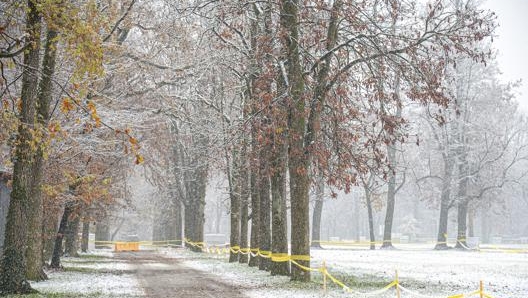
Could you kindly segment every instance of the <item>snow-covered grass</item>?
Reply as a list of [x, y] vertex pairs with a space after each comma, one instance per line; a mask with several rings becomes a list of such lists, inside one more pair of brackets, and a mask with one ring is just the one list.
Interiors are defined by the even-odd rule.
[[[506, 253], [494, 251], [438, 251], [410, 245], [402, 245], [396, 250], [379, 250], [371, 251], [361, 248], [326, 247], [326, 249], [312, 250], [312, 267], [318, 268], [324, 260], [331, 274], [349, 286], [353, 291], [368, 292], [378, 290], [393, 281], [397, 269], [401, 284], [405, 287], [428, 297], [445, 297], [456, 294], [469, 293], [478, 289], [480, 279], [484, 282], [485, 292], [496, 298], [528, 298], [528, 253]], [[136, 275], [136, 267], [128, 261], [118, 258], [110, 251], [95, 251], [77, 258], [63, 258], [65, 270], [48, 272], [50, 280], [31, 284], [42, 294], [23, 296], [25, 297], [145, 297]], [[366, 297], [356, 293], [346, 293], [328, 279], [328, 289], [325, 293], [322, 288], [322, 276], [317, 272], [312, 273], [313, 281], [309, 283], [290, 282], [288, 277], [272, 276], [267, 272], [236, 263], [228, 263], [226, 255], [195, 253], [179, 248], [159, 248], [158, 253], [166, 257], [179, 259], [184, 266], [209, 273], [215, 278], [239, 290], [248, 297], [269, 298], [287, 297], [292, 298], [327, 297]], [[378, 294], [369, 297], [386, 298], [395, 298], [396, 294], [394, 288], [382, 294]], [[401, 292], [401, 298], [421, 297]], [[164, 262], [160, 259], [154, 265], [164, 267]]]
[[402, 285], [424, 294], [436, 296], [444, 296], [471, 292], [479, 288], [479, 281], [484, 281], [484, 291], [495, 297], [514, 298], [528, 297], [528, 254], [518, 253], [484, 252], [451, 250], [447, 251], [421, 250], [379, 250], [373, 251], [359, 250], [328, 249], [324, 250], [313, 250], [312, 255], [316, 264], [324, 259], [331, 271], [358, 276], [368, 275], [380, 277], [390, 280], [394, 278], [397, 269]]
[[54, 297], [58, 298], [69, 297], [143, 297], [144, 294], [136, 278], [134, 266], [118, 259], [112, 258], [113, 254], [111, 251], [99, 250], [87, 254], [83, 254], [78, 258], [63, 258], [62, 263], [64, 270], [47, 272], [49, 279], [45, 281], [31, 283], [32, 287], [40, 292], [39, 294], [16, 296], [17, 297]]
[[[446, 251], [435, 251], [421, 247], [405, 246], [398, 250], [381, 250], [371, 251], [363, 249], [337, 248], [318, 250], [312, 250], [312, 267], [319, 267], [324, 259], [330, 273], [356, 291], [365, 292], [377, 290], [394, 280], [396, 270], [398, 270], [401, 284], [405, 287], [421, 294], [433, 297], [445, 297], [452, 295], [472, 292], [478, 289], [480, 280], [484, 282], [484, 291], [496, 298], [528, 298], [528, 253], [514, 253], [463, 251], [452, 250]], [[173, 257], [182, 258], [187, 266], [214, 274], [225, 282], [242, 288], [249, 297], [300, 297], [365, 297], [359, 294], [345, 293], [334, 285], [325, 295], [322, 291], [322, 279], [319, 273], [313, 273], [313, 282], [309, 284], [290, 283], [287, 277], [272, 277], [266, 272], [238, 264], [229, 264], [225, 256], [206, 254], [197, 254], [180, 250], [170, 250], [165, 252]], [[396, 297], [395, 290], [391, 289], [387, 292], [373, 297]], [[402, 293], [401, 297], [417, 297], [407, 293]]]
[[[227, 256], [214, 254], [194, 253], [186, 250], [178, 249], [162, 250], [168, 256], [181, 259], [183, 264], [188, 267], [198, 270], [208, 272], [220, 280], [227, 284], [240, 289], [247, 297], [264, 298], [272, 297], [274, 298], [287, 297], [304, 298], [325, 296], [321, 286], [320, 279], [308, 284], [302, 283], [290, 282], [289, 277], [277, 276], [271, 276], [269, 272], [261, 271], [256, 268], [250, 267], [236, 263], [227, 263]], [[345, 297], [337, 292], [332, 295], [328, 295], [324, 297]]]

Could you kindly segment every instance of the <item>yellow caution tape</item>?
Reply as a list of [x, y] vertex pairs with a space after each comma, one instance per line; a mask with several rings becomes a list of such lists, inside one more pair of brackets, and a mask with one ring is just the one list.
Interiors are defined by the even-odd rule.
[[319, 269], [316, 269], [304, 266], [295, 261], [296, 260], [291, 259], [291, 263], [295, 265], [305, 271], [319, 271]]
[[[372, 296], [381, 294], [394, 287], [395, 287], [419, 297], [426, 298], [433, 298], [431, 296], [420, 294], [407, 289], [400, 285], [398, 280], [395, 280], [385, 286], [382, 289], [370, 292], [363, 292], [355, 291], [329, 273], [326, 267], [312, 268], [301, 264], [296, 261], [310, 261], [310, 255], [290, 255], [287, 253], [274, 253], [270, 251], [261, 250], [258, 248], [242, 248], [237, 245], [229, 247], [222, 247], [208, 246], [203, 242], [192, 242], [186, 239], [183, 241], [193, 246], [197, 246], [208, 252], [213, 253], [223, 254], [231, 252], [236, 253], [247, 254], [251, 253], [251, 255], [269, 258], [274, 262], [284, 262], [291, 261], [292, 264], [305, 271], [315, 272], [319, 272], [329, 278], [334, 283], [343, 289], [343, 291], [360, 294], [366, 296]], [[449, 296], [446, 298], [461, 298], [470, 297], [479, 294], [487, 298], [495, 298], [490, 295], [479, 290], [478, 290], [468, 294], [458, 294]]]
[[267, 259], [271, 258], [271, 253], [272, 255], [271, 251], [265, 251], [259, 250], [258, 255], [262, 257]]
[[310, 261], [310, 255], [291, 255], [291, 257], [290, 257], [293, 262], [293, 260], [298, 261]]
[[285, 262], [290, 261], [291, 258], [290, 257], [288, 253], [273, 253], [271, 256], [272, 263], [273, 262]]

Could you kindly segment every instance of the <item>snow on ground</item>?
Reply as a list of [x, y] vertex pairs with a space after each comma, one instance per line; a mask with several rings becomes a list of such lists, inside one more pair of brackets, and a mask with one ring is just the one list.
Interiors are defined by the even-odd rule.
[[528, 254], [521, 253], [484, 252], [451, 250], [447, 251], [421, 250], [378, 250], [374, 251], [360, 250], [328, 249], [324, 250], [313, 250], [312, 255], [316, 263], [325, 260], [330, 271], [360, 276], [371, 276], [382, 277], [390, 280], [394, 278], [395, 270], [398, 270], [400, 279], [403, 285], [424, 294], [438, 296], [472, 292], [478, 288], [480, 279], [484, 282], [484, 291], [495, 297], [514, 298], [528, 297]]
[[[347, 284], [354, 290], [364, 292], [377, 290], [394, 280], [395, 271], [398, 270], [401, 284], [405, 287], [421, 294], [433, 297], [445, 297], [452, 295], [472, 292], [478, 289], [480, 280], [484, 281], [484, 291], [495, 298], [528, 298], [528, 253], [515, 253], [464, 251], [453, 250], [445, 251], [434, 251], [423, 247], [401, 246], [399, 250], [375, 250], [336, 248], [312, 250], [312, 267], [319, 267], [324, 259], [330, 273]], [[320, 273], [313, 273], [314, 282], [307, 285], [292, 283], [285, 277], [272, 277], [268, 273], [237, 264], [229, 264], [225, 256], [206, 254], [197, 254], [180, 250], [171, 250], [164, 253], [184, 260], [184, 264], [190, 267], [212, 273], [225, 282], [241, 287], [249, 297], [289, 297], [294, 298], [317, 297], [364, 297], [364, 295], [345, 293], [337, 287], [332, 287], [326, 295], [322, 292]], [[396, 297], [394, 288], [383, 294], [377, 295], [373, 297]], [[402, 293], [401, 298], [418, 297], [407, 293]]]
[[64, 267], [64, 271], [51, 271], [47, 272], [49, 279], [41, 282], [31, 282], [32, 287], [39, 291], [42, 295], [36, 297], [108, 297], [143, 297], [144, 294], [135, 275], [135, 271], [134, 266], [113, 258], [113, 252], [106, 250], [100, 250], [81, 255], [79, 258], [62, 258], [62, 264]]
[[[370, 251], [362, 248], [340, 247], [326, 247], [326, 249], [312, 250], [312, 267], [318, 267], [325, 261], [330, 273], [356, 291], [367, 292], [378, 290], [393, 281], [396, 269], [398, 270], [401, 284], [407, 288], [429, 297], [440, 297], [471, 292], [478, 289], [479, 280], [484, 280], [484, 290], [494, 298], [528, 298], [528, 253], [506, 253], [494, 251], [436, 251], [422, 247], [400, 245], [398, 250], [380, 250]], [[50, 280], [31, 284], [43, 294], [29, 297], [145, 297], [136, 275], [137, 267], [123, 258], [115, 257], [111, 251], [100, 250], [78, 257], [80, 258], [63, 258], [64, 271], [48, 271]], [[290, 282], [288, 277], [272, 276], [267, 272], [236, 263], [228, 263], [226, 255], [195, 253], [179, 248], [159, 248], [158, 254], [179, 259], [184, 266], [207, 272], [224, 283], [232, 286], [251, 298], [277, 298], [281, 297], [296, 298], [329, 297], [367, 297], [359, 294], [346, 293], [338, 287], [330, 284], [326, 293], [322, 290], [322, 276], [317, 272], [313, 272], [313, 281], [309, 283], [300, 283]], [[392, 289], [382, 294], [378, 294], [368, 297], [387, 298], [396, 298], [396, 290]], [[151, 265], [162, 270], [165, 266], [162, 258]], [[402, 293], [400, 298], [425, 297]]]
[[207, 254], [197, 254], [186, 250], [176, 249], [162, 251], [168, 256], [181, 259], [184, 266], [207, 272], [224, 282], [240, 289], [243, 293], [249, 297], [262, 298], [280, 298], [284, 297], [297, 298], [332, 297], [347, 297], [339, 291], [335, 291], [330, 295], [325, 296], [320, 283], [316, 282], [307, 284], [290, 282], [288, 277], [276, 276], [272, 276], [267, 272], [263, 271], [237, 263], [227, 263], [227, 257], [223, 255]]

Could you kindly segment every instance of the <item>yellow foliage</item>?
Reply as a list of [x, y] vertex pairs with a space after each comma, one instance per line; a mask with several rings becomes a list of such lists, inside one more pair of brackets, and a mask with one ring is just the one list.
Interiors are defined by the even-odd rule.
[[137, 153], [136, 154], [136, 159], [135, 163], [137, 164], [141, 164], [145, 161], [144, 160], [143, 156]]
[[72, 101], [68, 98], [64, 98], [62, 102], [61, 103], [60, 108], [61, 112], [62, 112], [65, 114], [69, 113], [70, 111], [74, 110], [75, 107]]

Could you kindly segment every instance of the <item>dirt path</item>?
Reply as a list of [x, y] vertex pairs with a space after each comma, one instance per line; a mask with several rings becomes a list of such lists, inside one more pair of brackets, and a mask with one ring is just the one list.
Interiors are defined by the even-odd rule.
[[124, 259], [135, 265], [137, 269], [137, 277], [147, 297], [161, 297], [165, 298], [172, 297], [202, 297], [235, 298], [246, 298], [236, 287], [217, 280], [211, 275], [206, 272], [196, 270], [183, 266], [179, 260], [174, 258], [169, 258], [158, 254], [154, 251], [141, 251], [137, 252], [120, 253], [120, 258]]

